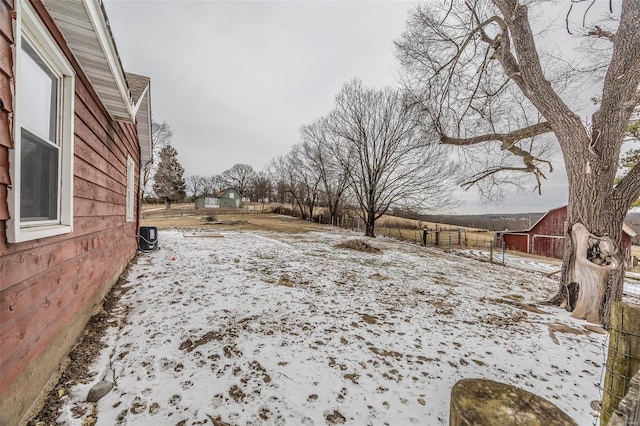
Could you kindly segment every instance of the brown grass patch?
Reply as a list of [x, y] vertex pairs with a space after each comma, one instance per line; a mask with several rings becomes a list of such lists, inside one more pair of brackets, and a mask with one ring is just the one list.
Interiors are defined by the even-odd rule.
[[325, 225], [320, 225], [299, 219], [284, 217], [280, 215], [268, 214], [220, 214], [216, 216], [217, 221], [213, 222], [203, 222], [201, 213], [191, 215], [158, 216], [146, 216], [141, 221], [141, 226], [156, 226], [159, 230], [176, 229], [189, 230], [189, 231], [206, 229], [209, 230], [214, 226], [216, 231], [229, 230], [270, 231], [288, 233], [303, 233], [321, 229]]
[[365, 314], [361, 314], [362, 320], [367, 323], [370, 324], [377, 324], [377, 317], [373, 315]]
[[289, 287], [294, 287], [295, 283], [292, 280], [285, 276], [284, 276], [280, 278], [278, 282], [278, 285]]
[[357, 251], [361, 252], [372, 253], [377, 253], [375, 254], [382, 253], [380, 249], [376, 247], [371, 245], [363, 240], [356, 239], [354, 240], [349, 240], [341, 243], [335, 246], [337, 248], [348, 249]]

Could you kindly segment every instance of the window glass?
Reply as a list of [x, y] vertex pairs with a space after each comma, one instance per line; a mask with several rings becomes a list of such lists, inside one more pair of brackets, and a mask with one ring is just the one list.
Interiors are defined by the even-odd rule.
[[23, 128], [21, 132], [21, 181], [20, 202], [21, 206], [20, 215], [22, 221], [56, 220], [58, 216], [58, 147], [52, 145], [43, 141], [39, 138]]
[[19, 55], [20, 61], [17, 92], [19, 97], [18, 112], [21, 127], [28, 129], [31, 133], [56, 144], [56, 121], [57, 79], [23, 37], [22, 42], [23, 55]]
[[126, 200], [126, 221], [133, 221], [133, 213], [134, 191], [134, 178], [135, 164], [132, 158], [128, 155], [127, 162], [127, 177]]

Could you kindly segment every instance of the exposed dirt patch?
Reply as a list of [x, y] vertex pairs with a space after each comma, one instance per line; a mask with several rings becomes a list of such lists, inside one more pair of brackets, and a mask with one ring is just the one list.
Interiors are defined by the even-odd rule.
[[338, 411], [334, 409], [333, 413], [327, 413], [325, 416], [326, 421], [328, 425], [343, 424], [346, 422], [346, 418]]
[[283, 276], [279, 279], [278, 284], [279, 285], [289, 287], [294, 287], [295, 283], [292, 280], [285, 276]]
[[370, 324], [377, 324], [377, 322], [378, 318], [376, 316], [367, 314], [361, 314], [362, 320], [367, 323]]
[[[503, 298], [496, 298], [494, 299], [488, 299], [494, 303], [503, 304], [507, 304], [529, 312], [540, 314], [551, 314], [543, 310], [539, 309], [536, 305], [517, 302]], [[522, 297], [518, 295], [511, 295], [507, 298], [516, 299], [521, 299]]]
[[336, 245], [335, 247], [338, 248], [354, 250], [356, 251], [369, 253], [373, 253], [377, 254], [382, 252], [380, 249], [362, 240], [355, 239], [353, 240], [349, 240]]
[[202, 337], [194, 342], [190, 339], [183, 341], [179, 347], [180, 350], [184, 350], [186, 352], [190, 352], [198, 347], [207, 343], [215, 340], [220, 341], [224, 338], [223, 334], [217, 331], [210, 331], [205, 333]]
[[[91, 317], [79, 339], [67, 358], [60, 365], [60, 375], [57, 382], [46, 396], [36, 404], [43, 407], [27, 422], [27, 426], [35, 426], [39, 424], [56, 424], [59, 409], [63, 406], [63, 398], [72, 387], [79, 383], [87, 383], [95, 379], [94, 375], [89, 373], [89, 368], [105, 346], [102, 339], [107, 329], [117, 324], [115, 310], [120, 299], [130, 288], [126, 285], [130, 267], [135, 261], [135, 257], [103, 300], [103, 309]], [[126, 319], [127, 310], [116, 313]]]
[[234, 385], [230, 387], [229, 391], [229, 395], [235, 402], [242, 401], [246, 396], [246, 394], [236, 385]]
[[547, 325], [549, 329], [549, 335], [554, 343], [559, 345], [560, 343], [555, 334], [556, 332], [572, 334], [577, 335], [584, 335], [590, 332], [587, 330], [574, 328], [565, 324], [553, 323], [548, 323]]

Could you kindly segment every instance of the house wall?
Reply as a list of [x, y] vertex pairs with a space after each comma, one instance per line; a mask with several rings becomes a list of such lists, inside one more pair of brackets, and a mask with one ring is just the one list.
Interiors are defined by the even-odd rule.
[[[223, 207], [234, 208], [238, 208], [242, 207], [242, 203], [241, 196], [235, 189], [231, 189], [226, 191], [222, 197], [220, 197], [219, 202], [220, 207], [225, 208]], [[230, 198], [230, 193], [233, 193], [234, 198]]]
[[0, 0], [0, 221], [6, 221], [9, 217], [8, 206], [6, 201], [7, 197], [7, 187], [10, 183], [9, 172], [9, 152], [8, 150], [11, 146], [9, 117], [12, 111], [12, 99], [10, 82], [13, 77], [13, 63], [11, 47], [13, 40], [12, 20], [11, 16], [13, 11], [13, 0]]
[[[16, 244], [7, 244], [5, 224], [7, 218], [8, 150], [11, 143], [10, 117], [12, 101], [10, 88], [12, 71], [11, 46], [13, 42], [11, 17], [13, 1], [0, 0], [0, 98], [4, 106], [0, 110], [0, 340], [0, 425], [17, 425], [55, 373], [60, 362], [72, 347], [91, 315], [101, 308], [102, 299], [136, 252], [136, 224], [125, 220], [126, 176], [127, 153], [139, 164], [136, 129], [134, 125], [112, 121], [77, 63], [64, 43], [64, 39], [42, 5], [34, 1], [34, 7], [76, 70], [74, 136], [74, 184], [73, 233]], [[139, 173], [136, 169], [136, 194]]]

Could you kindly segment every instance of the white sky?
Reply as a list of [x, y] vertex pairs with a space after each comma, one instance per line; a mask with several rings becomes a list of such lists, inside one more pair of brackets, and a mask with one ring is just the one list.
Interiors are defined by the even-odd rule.
[[[156, 120], [168, 122], [173, 132], [173, 144], [185, 169], [185, 175], [216, 175], [238, 163], [248, 163], [257, 171], [265, 169], [271, 159], [288, 152], [299, 140], [299, 128], [331, 110], [334, 97], [344, 82], [358, 75], [368, 86], [396, 85], [400, 68], [394, 56], [393, 42], [403, 31], [408, 10], [415, 3], [399, 1], [224, 1], [165, 1], [105, 0], [105, 5], [123, 65], [127, 71], [152, 77], [152, 113]], [[542, 198], [533, 191], [511, 195], [500, 205], [481, 205], [475, 192], [460, 193], [465, 203], [454, 211], [458, 213], [543, 211], [565, 204], [567, 198], [566, 177], [560, 161], [555, 161], [556, 170], [544, 184]], [[544, 16], [560, 29], [564, 24], [564, 14], [555, 12]]]

